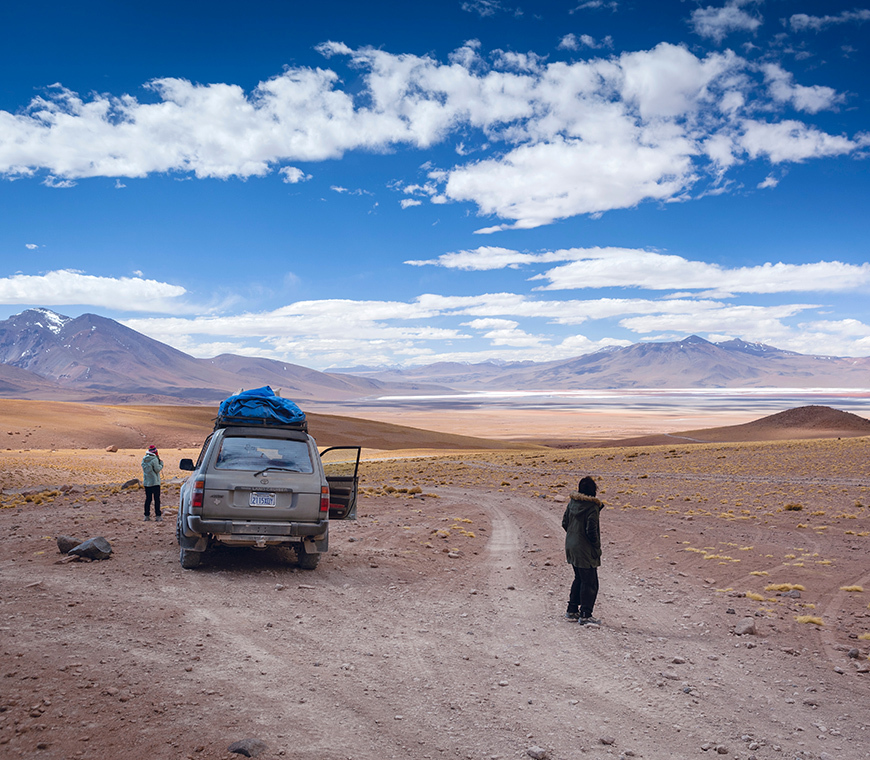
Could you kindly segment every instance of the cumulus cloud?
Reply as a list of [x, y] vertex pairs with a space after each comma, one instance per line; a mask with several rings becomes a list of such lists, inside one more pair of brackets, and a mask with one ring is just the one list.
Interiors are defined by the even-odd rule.
[[285, 183], [294, 184], [311, 179], [311, 175], [307, 174], [297, 167], [288, 167], [280, 168], [279, 172], [282, 176]]
[[[481, 213], [504, 220], [480, 231], [535, 227], [580, 214], [597, 214], [650, 201], [684, 199], [705, 179], [722, 188], [722, 174], [749, 160], [799, 161], [857, 151], [861, 141], [826, 133], [806, 121], [776, 118], [785, 107], [811, 114], [839, 105], [842, 97], [829, 87], [800, 85], [780, 66], [759, 67], [729, 51], [700, 57], [681, 46], [663, 43], [652, 49], [569, 63], [547, 60], [534, 53], [482, 52], [479, 42], [469, 41], [442, 62], [433, 58], [326, 42], [317, 48], [328, 61], [347, 67], [347, 77], [329, 68], [291, 67], [248, 92], [233, 84], [196, 84], [182, 79], [162, 78], [148, 83], [153, 102], [142, 102], [132, 96], [91, 95], [85, 98], [57, 84], [17, 113], [0, 111], [0, 176], [24, 177], [42, 173], [49, 187], [70, 187], [85, 177], [140, 177], [167, 172], [203, 178], [256, 177], [278, 171], [285, 182], [298, 183], [310, 177], [292, 163], [334, 160], [353, 150], [380, 152], [408, 147], [425, 150], [460, 135], [463, 143], [475, 140], [475, 160], [460, 150], [456, 166], [430, 167], [424, 183], [405, 187], [405, 194], [434, 203], [469, 202]], [[747, 16], [741, 2], [725, 5], [731, 19]], [[605, 43], [581, 36], [566, 44], [600, 46]]]
[[140, 277], [125, 277], [117, 278], [93, 276], [70, 270], [59, 270], [40, 275], [17, 274], [0, 280], [0, 303], [14, 305], [38, 305], [43, 306], [84, 305], [119, 310], [123, 312], [137, 311], [146, 312], [171, 312], [179, 310], [178, 299], [187, 292], [183, 287]]
[[806, 86], [796, 85], [793, 80], [793, 75], [777, 64], [767, 64], [762, 67], [773, 100], [778, 102], [792, 105], [796, 110], [814, 113], [832, 108], [843, 101], [843, 97], [831, 88], [823, 86]]
[[690, 24], [694, 32], [704, 37], [710, 38], [720, 43], [732, 32], [754, 32], [762, 25], [762, 20], [742, 9], [754, 0], [732, 0], [723, 6], [719, 7], [710, 6], [696, 9], [691, 15]]
[[29, 244], [25, 244], [25, 247], [30, 250], [34, 250], [38, 249], [38, 245], [37, 244], [27, 243]]

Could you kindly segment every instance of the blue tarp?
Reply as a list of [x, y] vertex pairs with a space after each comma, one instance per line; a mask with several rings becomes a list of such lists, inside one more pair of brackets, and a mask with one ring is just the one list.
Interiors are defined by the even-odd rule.
[[253, 424], [278, 425], [300, 425], [306, 421], [305, 415], [294, 402], [276, 395], [269, 385], [259, 388], [245, 391], [227, 398], [220, 404], [218, 422], [233, 422], [237, 424], [249, 421]]

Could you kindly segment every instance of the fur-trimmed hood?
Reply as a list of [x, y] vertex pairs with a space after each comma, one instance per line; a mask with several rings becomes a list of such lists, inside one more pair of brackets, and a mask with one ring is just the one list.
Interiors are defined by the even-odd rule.
[[603, 504], [599, 499], [574, 491], [576, 492], [572, 492], [570, 498], [575, 501], [582, 502], [589, 502], [598, 506], [602, 508]]

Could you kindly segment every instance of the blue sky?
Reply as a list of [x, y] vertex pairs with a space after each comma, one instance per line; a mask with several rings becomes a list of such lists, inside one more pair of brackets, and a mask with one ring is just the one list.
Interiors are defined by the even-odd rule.
[[0, 319], [34, 306], [69, 315], [100, 313], [198, 357], [225, 353], [264, 356], [317, 368], [458, 361], [559, 359], [645, 340], [674, 340], [694, 333], [713, 340], [740, 338], [811, 354], [870, 356], [870, 163], [869, 5], [801, 0], [517, 2], [513, 0], [451, 0], [430, 3], [258, 2], [237, 5], [155, 1], [139, 7], [115, 2], [4, 4], [0, 16]]

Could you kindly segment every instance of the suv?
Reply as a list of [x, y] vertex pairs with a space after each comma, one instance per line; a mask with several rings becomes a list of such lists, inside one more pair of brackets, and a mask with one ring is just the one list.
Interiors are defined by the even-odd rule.
[[317, 566], [321, 554], [328, 550], [329, 519], [355, 519], [360, 448], [353, 446], [328, 448], [319, 455], [317, 445], [304, 426], [265, 426], [240, 424], [217, 428], [204, 442], [197, 461], [182, 458], [179, 469], [192, 472], [181, 488], [176, 530], [182, 568], [189, 569], [199, 566], [205, 551], [212, 545], [245, 546], [260, 549], [277, 546], [294, 548], [300, 568], [311, 570]]

